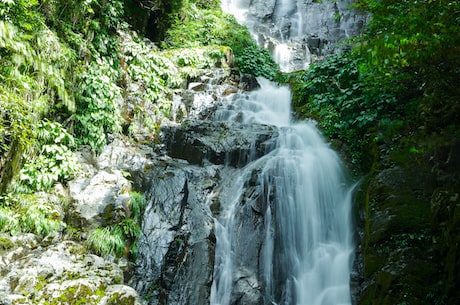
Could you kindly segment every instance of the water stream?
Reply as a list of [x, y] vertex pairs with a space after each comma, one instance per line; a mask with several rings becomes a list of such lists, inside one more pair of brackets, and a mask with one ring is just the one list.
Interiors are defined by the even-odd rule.
[[[351, 267], [353, 250], [350, 215], [351, 201], [349, 188], [345, 184], [340, 160], [337, 155], [322, 138], [312, 122], [295, 122], [291, 119], [290, 92], [287, 87], [281, 87], [260, 78], [261, 88], [250, 93], [234, 94], [215, 115], [216, 120], [249, 126], [256, 124], [273, 125], [278, 131], [269, 153], [258, 159], [248, 157], [250, 162], [235, 175], [229, 175], [221, 200], [222, 211], [216, 222], [216, 248], [214, 278], [211, 290], [211, 305], [245, 304], [235, 298], [236, 283], [243, 279], [259, 292], [264, 304], [295, 305], [331, 305], [350, 304], [349, 276]], [[238, 229], [237, 212], [242, 203], [251, 205], [251, 200], [261, 202], [264, 218], [262, 242], [257, 260], [258, 278], [254, 279], [252, 274], [244, 274], [248, 267], [235, 252], [254, 252], [249, 249], [238, 249], [242, 243], [236, 236]], [[244, 189], [249, 185], [257, 185], [263, 190], [262, 198], [251, 198]]]

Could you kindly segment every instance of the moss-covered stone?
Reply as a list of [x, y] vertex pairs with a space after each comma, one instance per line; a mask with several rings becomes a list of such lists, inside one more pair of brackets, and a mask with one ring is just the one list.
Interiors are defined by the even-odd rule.
[[9, 237], [4, 236], [0, 236], [0, 253], [5, 250], [8, 250], [14, 247], [14, 244]]
[[433, 304], [442, 305], [456, 303], [460, 296], [454, 287], [458, 286], [460, 268], [458, 251], [460, 222], [460, 197], [459, 178], [458, 156], [453, 153], [458, 145], [454, 139], [447, 148], [434, 146], [415, 156], [410, 154], [404, 158], [406, 163], [401, 163], [401, 158], [393, 159], [400, 153], [392, 153], [387, 159], [383, 158], [384, 152], [380, 152], [380, 158], [375, 160], [374, 171], [363, 185], [366, 194], [356, 197], [363, 203], [365, 214], [363, 246], [364, 279], [359, 304], [385, 305], [404, 304], [416, 305]]

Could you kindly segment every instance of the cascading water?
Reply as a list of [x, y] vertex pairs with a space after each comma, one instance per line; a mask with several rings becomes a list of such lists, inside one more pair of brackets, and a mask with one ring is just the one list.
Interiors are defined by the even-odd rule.
[[[290, 116], [290, 91], [285, 87], [280, 87], [260, 78], [261, 88], [251, 93], [234, 95], [215, 115], [216, 120], [226, 121], [230, 124], [242, 124], [250, 128], [254, 123], [276, 126], [278, 137], [268, 153], [261, 158], [251, 161], [243, 168], [229, 176], [221, 191], [220, 199], [222, 208], [220, 216], [216, 221], [216, 246], [214, 276], [211, 292], [211, 305], [248, 304], [242, 301], [241, 290], [236, 284], [243, 280], [260, 292], [260, 300], [252, 304], [315, 305], [329, 305], [350, 304], [349, 278], [353, 251], [350, 216], [351, 196], [345, 184], [338, 156], [323, 140], [313, 123], [293, 123]], [[242, 244], [246, 247], [259, 247], [238, 240], [237, 233], [241, 224], [237, 219], [241, 204], [253, 204], [257, 201], [261, 204], [264, 223], [261, 231], [264, 236], [258, 250], [240, 249]], [[248, 272], [249, 268], [240, 253], [258, 252], [257, 275]], [[254, 198], [244, 190], [249, 185], [257, 185], [262, 191], [262, 196]], [[239, 296], [234, 290], [240, 290]]]
[[239, 22], [247, 26], [260, 45], [272, 51], [273, 56], [283, 72], [289, 72], [304, 69], [313, 61], [322, 56], [333, 53], [341, 47], [336, 42], [347, 38], [359, 35], [366, 18], [351, 8], [354, 0], [328, 1], [300, 0], [222, 0], [222, 6], [223, 10], [234, 15]]
[[[349, 277], [353, 253], [350, 218], [351, 202], [338, 157], [321, 138], [313, 123], [296, 123], [291, 120], [291, 91], [286, 87], [280, 87], [260, 78], [261, 89], [233, 94], [222, 101], [221, 96], [240, 89], [249, 90], [256, 85], [254, 80], [222, 69], [223, 75], [205, 75], [199, 84], [174, 99], [173, 112], [180, 122], [184, 114], [189, 118], [182, 124], [164, 125], [161, 129], [161, 143], [154, 152], [165, 156], [155, 159], [155, 165], [137, 177], [147, 189], [146, 196], [149, 200], [144, 217], [142, 233], [139, 239], [139, 253], [132, 284], [151, 304], [272, 305], [350, 305]], [[326, 44], [337, 40], [358, 27], [342, 27], [335, 18], [336, 14], [351, 25], [355, 20], [344, 9], [354, 0], [332, 1], [294, 0], [222, 0], [223, 7], [249, 27], [260, 45], [278, 53], [285, 71], [304, 69], [310, 53], [322, 54]]]

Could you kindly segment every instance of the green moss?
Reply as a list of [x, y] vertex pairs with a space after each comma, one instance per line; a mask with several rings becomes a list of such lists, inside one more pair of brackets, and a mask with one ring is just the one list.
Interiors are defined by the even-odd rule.
[[12, 239], [2, 236], [0, 236], [0, 251], [4, 250], [8, 250], [14, 247], [14, 243], [10, 240]]

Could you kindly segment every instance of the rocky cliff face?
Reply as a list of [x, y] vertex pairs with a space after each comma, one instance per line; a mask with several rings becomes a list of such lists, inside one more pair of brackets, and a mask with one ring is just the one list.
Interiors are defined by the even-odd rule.
[[337, 1], [291, 0], [258, 0], [254, 1], [242, 0], [226, 0], [222, 2], [224, 10], [234, 14], [240, 22], [248, 26], [260, 45], [272, 51], [273, 55], [284, 71], [293, 71], [305, 68], [310, 63], [326, 55], [340, 51], [342, 47], [337, 43], [341, 40], [359, 36], [368, 16], [361, 15], [355, 10], [351, 8], [353, 1], [349, 0]]
[[[139, 244], [139, 255], [130, 284], [147, 299], [149, 304], [209, 304], [213, 277], [216, 240], [214, 219], [220, 212], [221, 196], [232, 196], [223, 192], [223, 184], [233, 175], [237, 168], [244, 166], [248, 161], [245, 153], [255, 146], [259, 147], [257, 154], [262, 155], [267, 152], [268, 141], [274, 134], [273, 128], [266, 126], [230, 126], [224, 123], [209, 120], [210, 110], [214, 109], [222, 96], [257, 83], [254, 79], [240, 77], [228, 70], [225, 77], [216, 83], [214, 79], [204, 77], [190, 84], [190, 89], [180, 98], [184, 111], [189, 114], [188, 119], [180, 124], [166, 124], [161, 129], [161, 138], [158, 144], [153, 146], [157, 157], [151, 159], [151, 164], [141, 172], [131, 172], [136, 186], [144, 191], [149, 202], [145, 212], [143, 226]], [[262, 218], [252, 209], [256, 207], [249, 206], [240, 213], [248, 213], [244, 218], [252, 226], [240, 229], [243, 236], [252, 235], [255, 239], [240, 238], [248, 242], [260, 243], [263, 235], [255, 233], [254, 222], [263, 223]], [[256, 300], [247, 304], [256, 304], [260, 299], [260, 293], [257, 288], [242, 284], [239, 291], [241, 295], [234, 298], [250, 297]], [[244, 259], [254, 258], [250, 264], [254, 269], [251, 275], [257, 276], [257, 252], [250, 256], [246, 253], [239, 254]], [[204, 102], [203, 95], [207, 89], [222, 95]], [[245, 276], [241, 283], [248, 283]]]
[[[355, 266], [356, 273], [362, 272], [362, 277], [355, 277], [355, 297], [357, 304], [453, 304], [459, 299], [458, 286], [460, 266], [458, 249], [460, 220], [459, 145], [458, 139], [446, 139], [443, 145], [436, 144], [417, 154], [409, 154], [403, 151], [394, 151], [389, 156], [382, 146], [374, 150], [378, 155], [374, 164], [375, 169], [363, 185], [357, 201], [362, 203], [361, 219], [362, 233], [362, 257]], [[423, 140], [432, 143], [436, 143], [435, 137]]]

